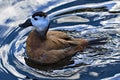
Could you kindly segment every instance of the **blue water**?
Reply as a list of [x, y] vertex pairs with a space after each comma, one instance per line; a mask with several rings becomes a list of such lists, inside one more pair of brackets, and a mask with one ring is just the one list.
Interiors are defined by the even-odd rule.
[[[120, 45], [120, 1], [102, 0], [65, 0], [57, 1], [59, 0], [34, 1], [34, 2], [30, 0], [31, 1], [12, 0], [14, 1], [1, 1], [0, 4], [1, 8], [0, 10], [2, 11], [0, 14], [1, 19], [0, 26], [0, 79], [3, 80], [28, 80], [26, 79], [35, 80], [45, 80], [54, 79], [59, 80], [57, 79], [65, 80], [63, 79], [84, 80], [119, 80], [120, 78]], [[68, 64], [49, 70], [45, 71], [40, 65], [39, 69], [28, 66], [25, 61], [26, 55], [26, 40], [30, 31], [34, 28], [30, 27], [26, 28], [22, 28], [18, 27], [18, 25], [26, 20], [33, 13], [37, 11], [42, 11], [40, 10], [47, 12], [51, 20], [50, 30], [61, 30], [65, 32], [69, 35], [75, 37], [79, 37], [89, 39], [99, 38], [104, 37], [108, 37], [108, 42], [104, 45], [96, 45], [88, 48], [83, 51], [78, 53], [71, 58], [69, 59]], [[9, 14], [5, 13], [9, 12]], [[48, 68], [48, 65], [47, 67], [44, 68]]]

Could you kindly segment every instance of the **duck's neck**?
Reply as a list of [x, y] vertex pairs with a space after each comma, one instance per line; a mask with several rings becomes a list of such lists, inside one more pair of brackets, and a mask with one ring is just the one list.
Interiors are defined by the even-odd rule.
[[38, 32], [39, 38], [40, 36], [41, 41], [45, 41], [47, 38], [46, 34], [47, 36], [47, 31], [40, 31], [42, 32]]
[[37, 33], [40, 38], [41, 41], [45, 41], [47, 38], [47, 33], [49, 28], [49, 24], [48, 27], [47, 27], [43, 30], [40, 31], [36, 30]]

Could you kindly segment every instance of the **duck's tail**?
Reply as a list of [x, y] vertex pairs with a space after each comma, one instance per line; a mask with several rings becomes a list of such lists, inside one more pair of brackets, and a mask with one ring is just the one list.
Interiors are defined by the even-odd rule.
[[88, 41], [88, 45], [101, 45], [107, 43], [108, 38], [106, 37], [102, 38], [94, 39]]

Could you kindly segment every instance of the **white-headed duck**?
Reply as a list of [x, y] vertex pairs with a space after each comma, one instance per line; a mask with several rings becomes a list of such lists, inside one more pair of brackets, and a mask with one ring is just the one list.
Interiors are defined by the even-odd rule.
[[25, 27], [32, 26], [36, 28], [29, 33], [26, 43], [26, 46], [27, 56], [31, 59], [37, 62], [45, 64], [50, 64], [55, 63], [61, 60], [62, 59], [66, 58], [66, 57], [74, 55], [75, 53], [80, 51], [80, 52], [84, 50], [88, 45], [100, 43], [106, 43], [104, 42], [100, 42], [102, 41], [107, 39], [108, 38], [103, 38], [89, 41], [89, 40], [78, 38], [73, 38], [69, 36], [64, 32], [60, 31], [51, 31], [47, 30], [49, 29], [49, 23], [50, 23], [49, 19], [46, 14], [47, 13], [41, 12], [37, 12], [32, 15], [32, 18], [29, 19], [24, 22], [26, 23], [20, 24], [20, 27]]

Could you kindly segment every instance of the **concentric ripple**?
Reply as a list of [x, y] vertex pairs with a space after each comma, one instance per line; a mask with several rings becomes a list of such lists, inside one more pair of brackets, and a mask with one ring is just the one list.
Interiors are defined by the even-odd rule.
[[[71, 58], [68, 59], [67, 63], [64, 61], [62, 62], [67, 64], [59, 67], [50, 68], [48, 67], [42, 68], [44, 67], [39, 66], [39, 70], [38, 68], [34, 68], [28, 65], [25, 60], [26, 59], [28, 58], [26, 54], [26, 40], [30, 31], [34, 29], [30, 27], [24, 29], [17, 27], [7, 36], [3, 42], [4, 43], [6, 43], [0, 49], [2, 53], [0, 54], [1, 58], [1, 61], [2, 65], [0, 65], [0, 66], [5, 73], [7, 73], [11, 74], [15, 77], [21, 79], [47, 78], [56, 79], [76, 79], [80, 78], [80, 73], [87, 71], [87, 67], [94, 66], [104, 66], [108, 64], [114, 64], [118, 62], [120, 62], [120, 31], [119, 33], [120, 28], [120, 24], [118, 23], [112, 23], [113, 20], [111, 19], [118, 19], [116, 18], [120, 15], [116, 14], [111, 14], [107, 12], [90, 12], [92, 13], [86, 12], [81, 13], [65, 14], [64, 14], [61, 16], [56, 17], [51, 20], [52, 25], [50, 26], [54, 27], [49, 29], [52, 30], [60, 30], [65, 32], [69, 35], [73, 37], [78, 37], [88, 39], [92, 39], [104, 37], [108, 37], [108, 40], [106, 44], [102, 45], [98, 45], [90, 46], [83, 52], [79, 52]], [[7, 45], [7, 42], [11, 42], [9, 43]], [[13, 37], [12, 38], [12, 39], [9, 38]], [[77, 16], [77, 21], [76, 19]]]
[[[120, 61], [120, 53], [119, 55], [120, 49], [120, 44], [118, 43], [116, 43], [120, 41], [120, 34], [115, 30], [117, 29], [111, 29], [112, 33], [108, 31], [110, 30], [105, 28], [92, 28], [91, 26], [91, 30], [86, 29], [89, 27], [82, 26], [80, 27], [77, 25], [72, 27], [66, 29], [66, 28], [59, 27], [58, 29], [56, 28], [54, 29], [61, 30], [66, 31], [68, 35], [75, 37], [80, 37], [88, 39], [91, 39], [104, 37], [108, 37], [108, 41], [107, 44], [103, 45], [97, 45], [90, 47], [89, 47], [83, 52], [79, 52], [74, 56], [68, 61], [73, 62], [67, 65], [63, 66], [62, 67], [57, 69], [49, 70], [46, 71], [33, 68], [27, 65], [25, 61], [25, 58], [27, 58], [26, 51], [26, 40], [28, 36], [29, 32], [34, 28], [28, 28], [20, 30], [20, 28], [15, 28], [17, 29], [13, 31], [16, 32], [18, 31], [18, 33], [9, 45], [5, 45], [2, 47], [2, 51], [3, 53], [1, 54], [2, 58], [2, 62], [3, 66], [7, 72], [8, 72], [19, 78], [24, 78], [28, 78], [28, 76], [26, 77], [26, 75], [22, 72], [25, 72], [30, 75], [34, 75], [32, 76], [47, 78], [45, 77], [52, 78], [57, 78], [61, 77], [65, 78], [65, 77], [67, 78], [78, 72], [80, 73], [81, 72], [88, 66], [99, 65], [104, 65], [109, 63], [113, 63], [119, 61]], [[9, 36], [13, 36], [11, 33]], [[51, 29], [52, 30], [55, 28]], [[82, 31], [77, 31], [80, 30]], [[66, 30], [63, 30], [64, 29]]]

